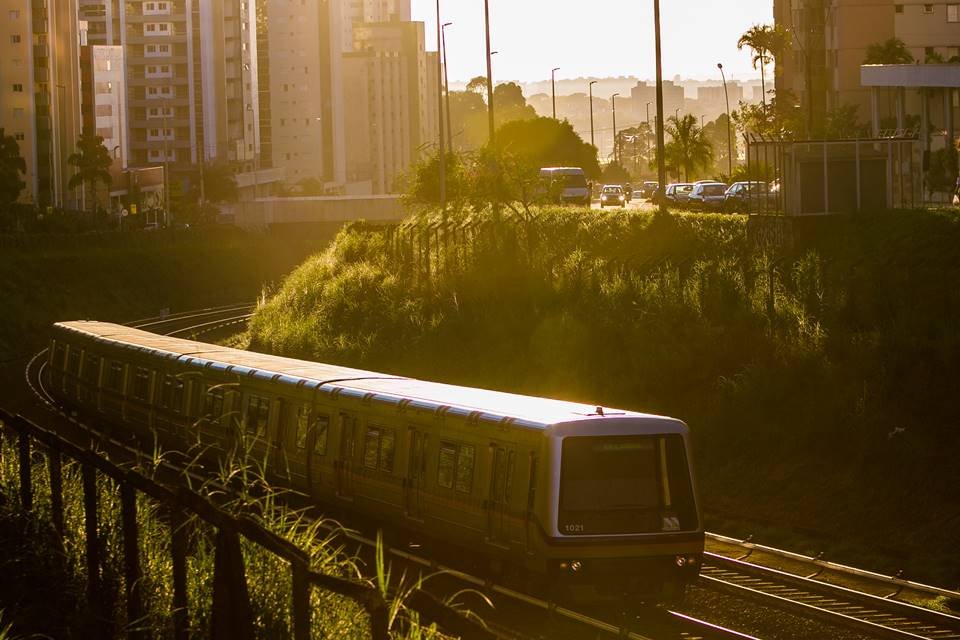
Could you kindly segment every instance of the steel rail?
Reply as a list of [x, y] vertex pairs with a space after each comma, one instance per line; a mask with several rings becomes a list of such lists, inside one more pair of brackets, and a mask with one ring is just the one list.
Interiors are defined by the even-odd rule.
[[838, 625], [866, 632], [873, 636], [898, 640], [916, 639], [960, 640], [960, 618], [900, 601], [881, 597], [787, 572], [707, 552], [700, 576], [701, 583], [711, 588], [769, 603], [773, 606]]
[[876, 581], [901, 588], [907, 588], [913, 590], [960, 601], [960, 592], [939, 587], [920, 583], [893, 576], [886, 575], [840, 564], [801, 554], [754, 543], [748, 540], [743, 540], [718, 534], [707, 532], [705, 537], [715, 541], [741, 547], [750, 551], [754, 550], [787, 559], [799, 561], [823, 569]]

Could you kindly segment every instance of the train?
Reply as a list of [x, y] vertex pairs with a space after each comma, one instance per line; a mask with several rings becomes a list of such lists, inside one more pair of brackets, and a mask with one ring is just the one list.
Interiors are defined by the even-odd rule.
[[78, 320], [53, 325], [44, 375], [46, 388], [64, 406], [102, 422], [159, 440], [166, 449], [183, 451], [197, 443], [210, 452], [243, 449], [263, 460], [271, 480], [283, 483], [316, 501], [366, 518], [383, 526], [441, 542], [499, 572], [522, 576], [568, 599], [590, 601], [618, 598], [647, 603], [677, 601], [698, 576], [703, 557], [704, 531], [693, 469], [689, 428], [682, 420], [564, 401], [424, 381], [410, 378], [264, 354], [155, 334], [111, 323]]

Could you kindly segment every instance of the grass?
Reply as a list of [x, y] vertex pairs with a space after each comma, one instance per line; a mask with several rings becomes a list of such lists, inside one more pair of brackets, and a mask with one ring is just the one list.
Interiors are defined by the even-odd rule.
[[355, 227], [341, 233], [330, 248], [307, 259], [258, 310], [248, 340], [255, 349], [455, 383], [570, 399], [672, 415], [689, 421], [694, 431], [700, 482], [711, 525], [723, 524], [722, 532], [742, 537], [759, 531], [763, 542], [892, 573], [902, 568], [913, 578], [950, 584], [960, 572], [954, 533], [959, 510], [954, 488], [960, 485], [960, 433], [953, 372], [960, 366], [960, 219], [952, 213], [901, 212], [796, 222], [791, 246], [762, 252], [749, 244], [745, 217], [703, 214], [655, 215], [547, 208], [525, 222], [491, 212], [456, 222], [467, 231], [451, 238], [432, 237], [429, 267], [417, 237], [430, 215], [392, 239], [378, 230]]
[[[53, 532], [50, 517], [50, 486], [45, 457], [34, 450], [32, 467], [35, 495], [33, 512], [24, 515], [18, 503], [18, 460], [13, 440], [5, 437], [0, 445], [0, 533], [4, 544], [0, 562], [5, 578], [0, 595], [11, 613], [0, 626], [0, 639], [30, 633], [32, 637], [83, 638], [93, 635], [96, 623], [85, 590], [86, 573], [83, 498], [79, 467], [70, 461], [63, 467], [65, 532], [61, 542]], [[270, 487], [263, 475], [264, 464], [247, 447], [221, 460], [216, 475], [192, 489], [217, 501], [230, 513], [252, 516], [264, 527], [307, 551], [312, 571], [365, 582], [379, 589], [388, 603], [394, 639], [438, 640], [444, 637], [433, 626], [421, 625], [404, 604], [410, 592], [423, 585], [423, 580], [392, 575], [379, 543], [370, 576], [365, 579], [362, 562], [346, 550], [339, 525], [330, 521], [309, 519], [305, 512], [284, 506], [285, 491]], [[106, 637], [124, 637], [130, 629], [140, 629], [149, 638], [172, 638], [172, 573], [169, 520], [161, 506], [139, 494], [137, 500], [142, 578], [140, 584], [146, 612], [142, 620], [127, 620], [124, 600], [123, 553], [119, 494], [112, 480], [98, 476], [99, 535], [103, 558], [101, 577]], [[277, 638], [292, 637], [291, 599], [292, 589], [289, 566], [263, 548], [240, 537], [256, 637]], [[193, 516], [186, 522], [189, 542], [187, 575], [191, 636], [204, 637], [210, 633], [215, 546], [213, 528]], [[369, 619], [361, 606], [347, 598], [316, 588], [311, 591], [312, 638], [369, 638]], [[134, 468], [142, 474], [151, 475], [164, 454], [160, 453]], [[230, 496], [224, 496], [220, 487], [231, 487]]]

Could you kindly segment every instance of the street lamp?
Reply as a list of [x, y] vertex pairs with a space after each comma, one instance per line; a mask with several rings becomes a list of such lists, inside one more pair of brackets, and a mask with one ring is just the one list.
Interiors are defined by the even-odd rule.
[[[254, 145], [254, 200], [257, 201], [259, 194], [259, 154], [255, 144]], [[245, 106], [247, 111], [251, 112], [251, 118], [253, 118], [253, 105], [249, 103]]]
[[646, 123], [649, 128], [650, 120], [650, 108], [651, 102], [646, 102]]
[[438, 106], [439, 178], [439, 199], [442, 210], [446, 212], [446, 165], [444, 135], [444, 120], [443, 116], [444, 106], [443, 77], [442, 40], [440, 10], [440, 0], [436, 0], [436, 30], [438, 59], [437, 72]]
[[[664, 147], [663, 114], [663, 90], [660, 15], [660, 0], [654, 0], [655, 44], [656, 78], [657, 126], [658, 178], [661, 194], [666, 185], [666, 173]], [[665, 200], [661, 195], [660, 199], [660, 210], [662, 214], [666, 212]]]
[[595, 146], [594, 129], [594, 122], [593, 99], [593, 93], [592, 89], [593, 85], [599, 83], [595, 80], [590, 82], [588, 86], [589, 90], [589, 102], [591, 134], [591, 145]]
[[556, 119], [556, 103], [555, 80], [555, 72], [561, 68], [553, 68], [551, 71], [552, 102], [552, 107], [553, 119], [557, 120]]
[[728, 156], [728, 164], [729, 176], [732, 181], [733, 166], [732, 149], [732, 139], [730, 114], [729, 99], [726, 79], [722, 63], [718, 63], [717, 66], [720, 71], [722, 76], [725, 95], [727, 120]]
[[487, 68], [487, 84], [489, 132], [489, 141], [492, 145], [495, 137], [495, 127], [493, 97], [492, 60], [489, 9], [489, 0], [484, 0], [485, 20], [486, 56]]
[[444, 89], [446, 96], [446, 114], [447, 136], [448, 144], [452, 151], [452, 142], [449, 87], [448, 67], [447, 63], [446, 42], [445, 33], [446, 27], [451, 26], [453, 22], [448, 22], [443, 24], [441, 29], [442, 33], [442, 52], [443, 58], [442, 62], [444, 71]]
[[613, 151], [614, 162], [618, 162], [618, 144], [616, 120], [616, 105], [615, 98], [621, 94], [615, 92], [611, 97], [613, 124], [613, 142], [614, 146]]

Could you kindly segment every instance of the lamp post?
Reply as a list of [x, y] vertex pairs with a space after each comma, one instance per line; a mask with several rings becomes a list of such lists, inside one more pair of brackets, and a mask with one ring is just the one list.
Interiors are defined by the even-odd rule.
[[[259, 166], [258, 168], [259, 153], [255, 143], [254, 148], [254, 201], [258, 200], [259, 194]], [[245, 106], [247, 111], [251, 112], [251, 118], [253, 118], [253, 105], [249, 103]]]
[[727, 84], [722, 63], [718, 63], [717, 67], [720, 70], [723, 81], [725, 96], [727, 120], [728, 156], [728, 169], [730, 179], [732, 179], [733, 168], [732, 147], [732, 138], [729, 100]]
[[599, 82], [595, 80], [590, 82], [588, 86], [589, 90], [589, 106], [590, 116], [591, 138], [591, 145], [595, 146], [594, 127], [593, 95], [592, 89], [593, 85]]
[[556, 119], [556, 103], [555, 80], [555, 72], [561, 68], [553, 68], [551, 71], [552, 102], [552, 111], [553, 119], [557, 120]]
[[[664, 151], [663, 108], [662, 54], [661, 49], [660, 12], [660, 0], [654, 0], [655, 44], [656, 74], [656, 97], [658, 118], [657, 125], [658, 180], [660, 191], [666, 188], [666, 173]], [[666, 212], [664, 199], [660, 197], [660, 212]]]
[[611, 97], [613, 125], [613, 146], [614, 144], [613, 152], [614, 162], [618, 162], [618, 144], [616, 120], [616, 105], [615, 98], [621, 94], [615, 92]]
[[444, 90], [446, 97], [445, 103], [446, 109], [447, 142], [450, 149], [452, 150], [452, 136], [450, 108], [449, 83], [445, 33], [446, 27], [451, 26], [453, 22], [448, 22], [443, 24], [441, 29], [442, 33], [442, 61], [444, 72]]
[[164, 212], [165, 226], [169, 219], [170, 210], [169, 195], [169, 180], [168, 176], [169, 162], [169, 158], [167, 142], [168, 120], [168, 106], [161, 107], [163, 118], [163, 128], [162, 132], [163, 146], [163, 180], [164, 202]]
[[442, 210], [446, 212], [446, 168], [443, 109], [444, 105], [443, 82], [442, 40], [440, 10], [440, 0], [436, 0], [436, 30], [438, 58], [437, 73], [438, 105], [438, 127], [439, 171], [439, 199]]
[[495, 137], [495, 127], [493, 97], [492, 60], [489, 9], [489, 0], [484, 0], [485, 20], [486, 53], [487, 71], [487, 81], [489, 141], [492, 145]]

